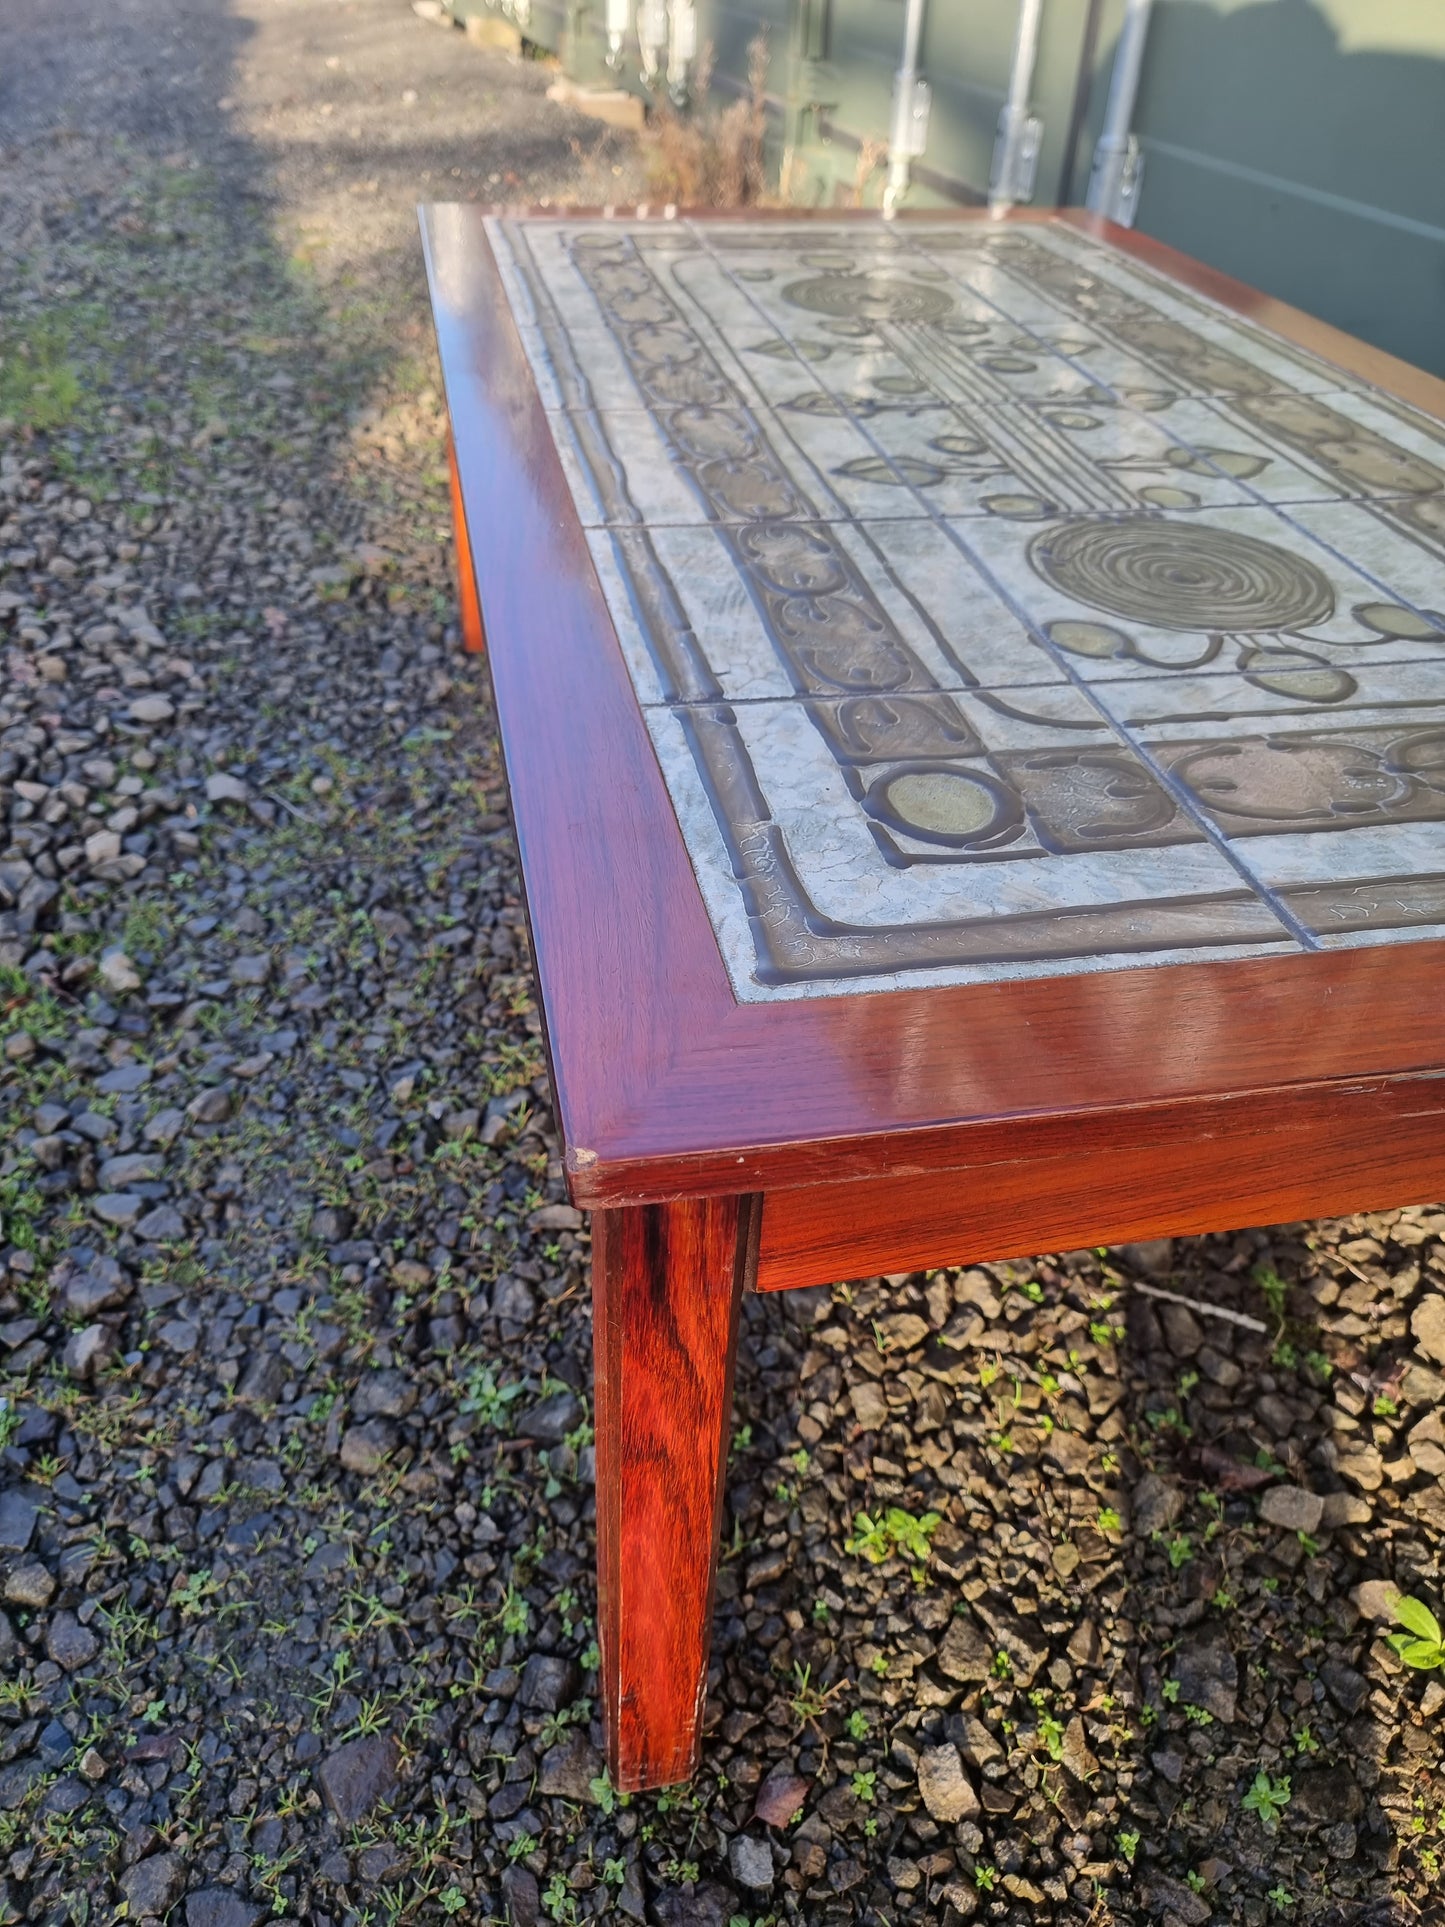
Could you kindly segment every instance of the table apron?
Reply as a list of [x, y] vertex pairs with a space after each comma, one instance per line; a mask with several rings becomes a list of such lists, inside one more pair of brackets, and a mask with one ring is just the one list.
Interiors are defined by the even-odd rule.
[[757, 1279], [759, 1291], [802, 1287], [869, 1275], [1175, 1235], [1198, 1235], [1254, 1225], [1303, 1221], [1445, 1199], [1445, 1108], [1414, 1109], [1391, 1116], [1382, 1106], [1338, 1104], [1333, 1113], [1290, 1128], [1270, 1128], [1268, 1100], [1261, 1100], [1258, 1128], [1230, 1130], [1199, 1138], [1149, 1141], [1147, 1136], [998, 1163], [776, 1191], [764, 1200]]

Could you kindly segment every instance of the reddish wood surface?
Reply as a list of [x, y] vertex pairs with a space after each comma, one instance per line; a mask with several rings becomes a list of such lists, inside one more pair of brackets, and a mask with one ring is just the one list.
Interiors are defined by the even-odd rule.
[[[1321, 1113], [1351, 1101], [1354, 1085], [1445, 1068], [1445, 944], [1433, 940], [1255, 960], [1137, 968], [974, 987], [841, 995], [763, 1005], [735, 1003], [483, 229], [481, 208], [426, 209], [422, 223], [467, 526], [487, 533], [473, 551], [574, 1200], [593, 1207], [933, 1170], [1109, 1141], [1125, 1114], [1155, 1113], [1164, 1128], [1215, 1141], [1242, 1101], [1307, 1102]], [[1321, 326], [1274, 303], [1237, 301], [1282, 335], [1317, 346]], [[1168, 249], [1132, 236], [1129, 251], [1183, 277]], [[1239, 1222], [1220, 1163], [1220, 1223]], [[1229, 282], [1213, 276], [1207, 290], [1228, 303]], [[1386, 359], [1355, 345], [1369, 369]]]
[[470, 544], [453, 440], [449, 433], [447, 440], [450, 496], [461, 631], [465, 650], [469, 653], [485, 653], [485, 635], [478, 596], [476, 576]]
[[1445, 1094], [1435, 1080], [1417, 1087], [1412, 1103], [1397, 1090], [1363, 1093], [1305, 1131], [1279, 1129], [1267, 1102], [1255, 1107], [1256, 1129], [1225, 1130], [1210, 1140], [1136, 1141], [1125, 1146], [1085, 1149], [925, 1175], [784, 1190], [770, 1195], [764, 1205], [757, 1281], [759, 1290], [783, 1289], [945, 1264], [972, 1263], [1049, 1251], [1391, 1208], [1405, 1200], [1445, 1198]]
[[685, 1780], [696, 1765], [705, 1690], [724, 1471], [726, 1466], [739, 1300], [755, 1274], [759, 1212], [756, 1198], [713, 1198], [670, 1205], [600, 1211], [592, 1218], [599, 1597], [602, 1686], [612, 1783], [625, 1792]]
[[[483, 209], [426, 209], [422, 228], [456, 451], [454, 481], [467, 643], [467, 574], [485, 627], [573, 1199], [594, 1209], [600, 1625], [611, 1772], [622, 1789], [686, 1778], [695, 1761], [706, 1661], [739, 1293], [918, 1265], [1390, 1205], [1445, 1192], [1445, 943], [1421, 942], [1247, 961], [1128, 969], [1013, 983], [740, 1006], [734, 1000], [482, 226]], [[1445, 386], [1137, 235], [1102, 230], [1126, 252], [1359, 375], [1445, 417]]]

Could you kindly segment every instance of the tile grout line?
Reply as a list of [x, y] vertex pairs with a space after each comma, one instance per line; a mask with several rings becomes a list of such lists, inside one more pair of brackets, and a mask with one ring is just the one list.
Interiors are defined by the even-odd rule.
[[[1071, 683], [1079, 690], [1129, 748], [1135, 751], [1169, 795], [1244, 882], [1306, 951], [1320, 950], [1320, 940], [1299, 921], [1271, 887], [1256, 876], [1233, 851], [1227, 838], [1203, 813], [1185, 789], [1111, 715], [1069, 663], [1021, 607], [1011, 593], [953, 531], [951, 524], [929, 508], [920, 491], [903, 477], [890, 455], [853, 415], [826, 377], [818, 372], [816, 380], [844, 410], [847, 417], [920, 504], [928, 516], [990, 586]], [[698, 240], [723, 275], [773, 332], [779, 333], [755, 299], [701, 236]], [[987, 302], [1012, 325], [1019, 325], [993, 302]], [[783, 336], [798, 361], [805, 366], [790, 337]], [[697, 223], [689, 222], [689, 228], [696, 233]]]
[[[1262, 508], [1276, 515], [1304, 541], [1324, 551], [1351, 572], [1424, 620], [1431, 620], [1429, 612], [1379, 578], [1327, 540], [1298, 522], [1287, 510], [1309, 504], [1274, 502], [1244, 480], [1229, 476], [1212, 461], [1207, 453], [1162, 421], [1157, 425], [1175, 444], [1206, 463], [1214, 472], [1246, 493], [1252, 500], [1236, 506]], [[947, 263], [936, 260], [922, 244], [914, 244], [917, 251], [935, 267], [948, 274], [951, 281], [990, 307], [1037, 342], [1045, 353], [1067, 364], [1113, 397], [1115, 405], [1138, 419], [1148, 419], [1109, 382], [1097, 377], [1083, 359], [1055, 348], [1027, 322], [1016, 322], [1000, 304], [948, 269]], [[1399, 495], [1380, 498], [1343, 495], [1333, 505], [1327, 501], [1319, 506], [1353, 505], [1368, 513], [1374, 513], [1376, 501], [1410, 499], [1402, 491]], [[1160, 375], [1160, 379], [1174, 381], [1167, 371], [1159, 370], [1146, 351], [1131, 347], [1128, 351]], [[1229, 401], [1228, 396], [1211, 395], [1192, 397], [1210, 404]], [[1107, 333], [1097, 322], [1078, 324], [1091, 326], [1098, 335]], [[1180, 390], [1182, 398], [1189, 399], [1187, 391]], [[1343, 392], [1350, 392], [1341, 382]]]

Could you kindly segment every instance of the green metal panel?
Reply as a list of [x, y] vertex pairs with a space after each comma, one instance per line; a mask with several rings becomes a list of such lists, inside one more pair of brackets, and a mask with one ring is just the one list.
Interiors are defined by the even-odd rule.
[[[1138, 224], [1143, 230], [1428, 368], [1445, 374], [1445, 0], [1156, 0], [1135, 119], [1146, 161]], [[768, 87], [780, 149], [803, 162], [790, 178], [797, 199], [826, 201], [854, 179], [860, 145], [886, 140], [903, 30], [905, 0], [698, 0], [700, 40], [713, 46], [718, 93], [745, 86], [748, 44], [763, 31], [770, 48]], [[1006, 94], [1018, 0], [928, 0], [920, 62], [933, 94], [927, 153], [915, 170], [914, 203], [981, 198], [987, 186], [997, 118]], [[1035, 201], [1083, 201], [1107, 92], [1125, 0], [1048, 0], [1031, 98], [1044, 126]], [[533, 0], [527, 33], [584, 81], [641, 88], [634, 38], [616, 78], [603, 67], [602, 0]], [[494, 0], [455, 0], [456, 12], [497, 10]]]
[[1445, 374], [1445, 4], [1430, 0], [1158, 0], [1146, 54], [1136, 126], [1146, 158], [1139, 227], [1421, 365]]
[[[780, 15], [792, 15], [791, 39], [797, 41], [800, 16], [807, 15], [821, 60], [801, 83], [802, 94], [825, 102], [824, 126], [834, 139], [834, 149], [815, 143], [806, 153], [816, 178], [851, 181], [858, 146], [888, 138], [894, 77], [901, 57], [904, 11], [901, 0], [704, 0], [704, 35], [715, 43], [720, 85], [739, 82], [754, 22], [767, 22], [775, 54], [769, 82], [781, 100], [800, 89], [791, 67], [776, 60], [776, 49], [790, 44], [789, 30], [772, 27]], [[981, 199], [986, 194], [998, 117], [1006, 96], [1018, 10], [1017, 0], [930, 0], [924, 26], [920, 65], [934, 97], [927, 153], [915, 172], [914, 203]], [[1048, 0], [1033, 97], [1044, 126], [1036, 200], [1053, 201], [1066, 174], [1066, 140], [1072, 116], [1091, 0]], [[1106, 59], [1123, 0], [1103, 0], [1095, 63], [1107, 82]], [[1075, 180], [1087, 180], [1087, 149], [1080, 173]]]

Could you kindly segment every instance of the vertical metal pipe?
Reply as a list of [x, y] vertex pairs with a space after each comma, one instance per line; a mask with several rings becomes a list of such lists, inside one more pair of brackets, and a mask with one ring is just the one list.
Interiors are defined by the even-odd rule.
[[1128, 0], [1114, 65], [1103, 130], [1096, 147], [1087, 203], [1091, 210], [1126, 225], [1133, 225], [1142, 177], [1142, 157], [1131, 129], [1153, 0]]
[[1022, 0], [1012, 62], [1008, 100], [1009, 108], [1020, 111], [1027, 109], [1037, 55], [1044, 0]]
[[1041, 122], [1029, 112], [1029, 101], [1040, 36], [1043, 0], [1021, 0], [1007, 99], [1000, 116], [991, 171], [989, 205], [994, 213], [1002, 213], [1015, 202], [1031, 200], [1041, 134]]
[[918, 58], [925, 11], [925, 0], [907, 0], [901, 63], [895, 79], [890, 136], [889, 175], [883, 198], [883, 213], [891, 216], [909, 185], [911, 160], [920, 152]]

